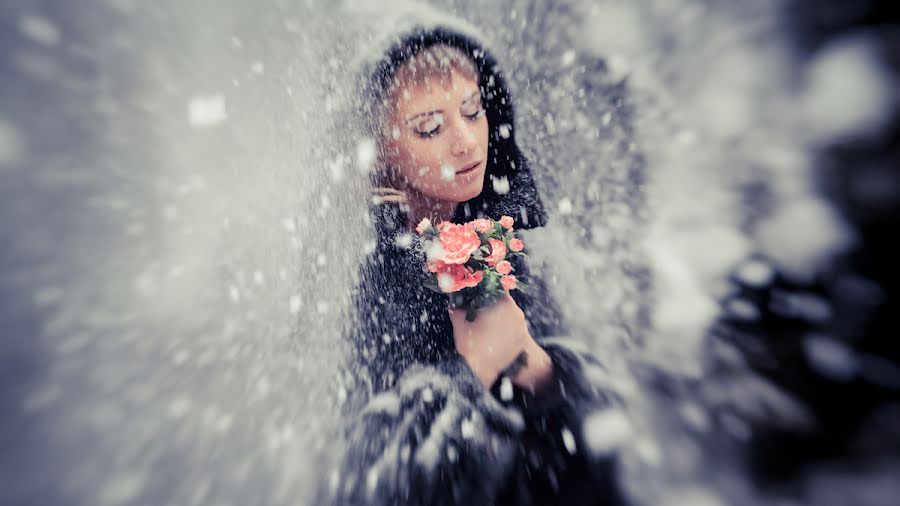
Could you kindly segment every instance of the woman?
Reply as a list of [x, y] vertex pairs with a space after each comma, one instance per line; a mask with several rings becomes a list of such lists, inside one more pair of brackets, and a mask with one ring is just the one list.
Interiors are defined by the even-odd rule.
[[[345, 408], [347, 449], [318, 503], [355, 504], [620, 504], [610, 457], [595, 457], [587, 451], [582, 428], [584, 416], [608, 404], [607, 396], [588, 382], [589, 369], [598, 367], [595, 359], [571, 342], [553, 337], [564, 333], [559, 312], [541, 278], [531, 275], [524, 260], [515, 261], [516, 276], [528, 282], [528, 292], [514, 291], [491, 307], [481, 309], [475, 322], [466, 322], [464, 312], [449, 310], [446, 296], [425, 290], [425, 256], [412, 228], [422, 218], [462, 222], [478, 217], [513, 216], [517, 230], [544, 226], [547, 218], [527, 161], [516, 145], [511, 97], [496, 62], [464, 25], [434, 27], [421, 19], [406, 19], [417, 26], [396, 37], [375, 65], [366, 69], [365, 118], [378, 147], [378, 162], [372, 174], [373, 203], [370, 209], [378, 243], [362, 268], [355, 300], [356, 316], [348, 334], [354, 353], [347, 370], [352, 382]], [[524, 351], [527, 357], [524, 366], [515, 359]]]

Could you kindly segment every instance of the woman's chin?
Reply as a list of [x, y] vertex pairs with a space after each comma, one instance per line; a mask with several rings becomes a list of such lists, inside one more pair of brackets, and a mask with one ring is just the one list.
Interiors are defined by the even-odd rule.
[[432, 199], [445, 202], [462, 203], [477, 197], [483, 191], [483, 177], [468, 181], [462, 181], [458, 180], [438, 187], [424, 188], [420, 188], [418, 191]]
[[470, 200], [476, 197], [481, 193], [481, 189], [479, 188], [474, 191], [461, 191], [453, 192], [453, 194], [448, 196], [445, 200], [457, 203], [462, 203]]
[[472, 181], [465, 184], [461, 184], [455, 187], [453, 193], [455, 198], [453, 199], [457, 202], [464, 202], [472, 199], [478, 196], [483, 191], [483, 177]]
[[480, 188], [473, 190], [469, 188], [452, 188], [445, 191], [437, 192], [430, 192], [425, 194], [430, 198], [439, 201], [451, 203], [460, 203], [465, 202], [477, 196], [480, 192]]

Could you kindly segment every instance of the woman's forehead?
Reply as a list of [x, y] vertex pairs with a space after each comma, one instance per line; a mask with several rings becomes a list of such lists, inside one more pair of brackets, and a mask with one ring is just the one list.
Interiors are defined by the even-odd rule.
[[463, 74], [452, 71], [448, 79], [437, 75], [414, 80], [401, 80], [393, 87], [390, 100], [394, 110], [398, 112], [414, 114], [456, 105], [457, 106], [474, 94], [478, 96], [479, 87], [477, 81]]

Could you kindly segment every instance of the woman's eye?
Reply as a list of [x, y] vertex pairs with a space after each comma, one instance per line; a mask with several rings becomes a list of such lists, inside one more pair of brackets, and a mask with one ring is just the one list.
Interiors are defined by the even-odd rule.
[[415, 132], [421, 137], [432, 137], [439, 131], [440, 125], [435, 122], [431, 121], [425, 124], [417, 126]]
[[443, 123], [443, 116], [439, 114], [435, 114], [435, 115], [417, 125], [414, 130], [421, 137], [432, 137], [437, 133]]
[[475, 112], [470, 114], [466, 114], [466, 117], [472, 120], [476, 120], [483, 116], [486, 112], [484, 109], [480, 109]]
[[[421, 138], [427, 138], [432, 137], [438, 134], [443, 123], [443, 117], [439, 115], [435, 115], [432, 119], [429, 119], [420, 123], [414, 128], [414, 132]], [[474, 121], [477, 120], [486, 114], [485, 109], [480, 108], [471, 112], [463, 111], [463, 115], [470, 120]]]

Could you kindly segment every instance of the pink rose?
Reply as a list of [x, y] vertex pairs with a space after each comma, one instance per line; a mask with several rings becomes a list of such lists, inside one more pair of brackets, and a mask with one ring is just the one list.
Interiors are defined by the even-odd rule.
[[485, 260], [489, 266], [493, 266], [498, 262], [504, 259], [506, 255], [506, 246], [502, 240], [498, 240], [490, 239], [489, 242], [491, 249], [490, 253], [485, 259]]
[[481, 245], [479, 238], [473, 229], [467, 226], [454, 224], [446, 222], [443, 222], [437, 226], [440, 232], [439, 237], [442, 248], [442, 254], [439, 260], [447, 264], [464, 264], [470, 257]]
[[475, 271], [471, 268], [460, 264], [446, 264], [440, 263], [436, 265], [437, 280], [439, 288], [446, 293], [456, 292], [464, 288], [475, 287], [483, 280], [483, 271]]
[[486, 232], [493, 227], [493, 223], [491, 220], [483, 218], [479, 218], [474, 220], [470, 223], [474, 228], [477, 232], [482, 233]]
[[505, 275], [509, 274], [512, 269], [511, 263], [505, 260], [500, 262], [496, 265], [496, 269], [498, 273]]
[[501, 277], [500, 282], [504, 289], [509, 290], [515, 289], [517, 284], [517, 280], [515, 276], [511, 275], [508, 275]]
[[524, 245], [523, 241], [517, 238], [514, 238], [509, 240], [509, 249], [515, 252], [520, 252], [524, 249]]
[[504, 228], [512, 230], [513, 225], [514, 223], [514, 219], [509, 216], [505, 215], [500, 218], [499, 222]]
[[436, 228], [438, 232], [443, 232], [448, 229], [454, 225], [452, 222], [446, 221], [442, 221], [436, 225]]
[[418, 234], [424, 234], [426, 230], [428, 230], [432, 225], [428, 218], [423, 218], [416, 227], [415, 229]]

